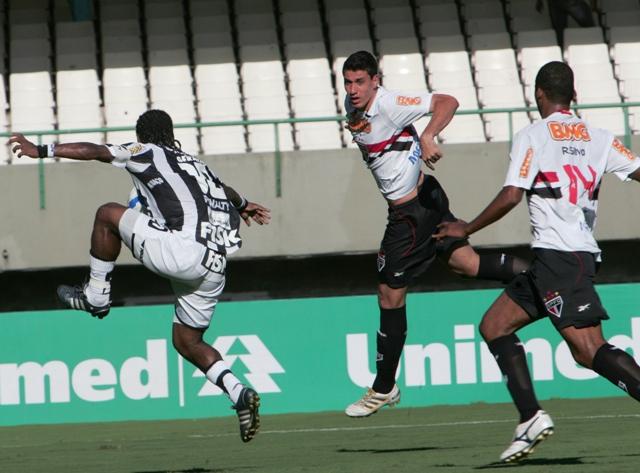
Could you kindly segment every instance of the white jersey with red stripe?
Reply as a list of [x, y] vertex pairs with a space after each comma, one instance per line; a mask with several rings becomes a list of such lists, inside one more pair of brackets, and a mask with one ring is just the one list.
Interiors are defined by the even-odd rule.
[[410, 193], [417, 186], [421, 168], [421, 151], [419, 137], [412, 123], [429, 113], [432, 95], [427, 92], [420, 94], [405, 94], [398, 92], [392, 92], [380, 86], [377, 91], [368, 110], [361, 111], [354, 108], [348, 96], [344, 99], [348, 120], [347, 127], [352, 134], [354, 141], [360, 149], [365, 162], [372, 173], [383, 196], [389, 200], [396, 200]]
[[599, 190], [604, 173], [615, 173], [624, 181], [628, 175], [640, 167], [640, 159], [634, 155], [609, 131], [591, 126], [567, 111], [560, 111], [526, 127], [514, 136], [505, 186], [515, 186], [526, 190], [533, 239], [531, 247], [552, 249], [562, 251], [582, 251], [594, 253], [599, 256], [600, 250], [593, 235], [595, 225]]

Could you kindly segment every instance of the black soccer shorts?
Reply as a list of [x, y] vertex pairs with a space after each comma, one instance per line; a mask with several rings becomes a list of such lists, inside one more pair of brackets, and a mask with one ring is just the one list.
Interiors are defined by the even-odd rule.
[[535, 258], [529, 270], [516, 276], [506, 288], [507, 295], [520, 306], [535, 320], [548, 316], [558, 330], [571, 326], [579, 328], [599, 325], [601, 321], [609, 318], [594, 287], [594, 279], [597, 267], [594, 254], [587, 252], [568, 252], [536, 248], [534, 250]]
[[438, 254], [445, 254], [468, 243], [466, 238], [454, 238], [448, 237], [436, 242], [431, 236], [437, 229], [437, 225], [444, 221], [455, 221], [456, 219], [449, 209], [449, 201], [443, 188], [433, 176], [426, 175], [417, 197], [403, 204], [396, 206], [389, 206], [387, 225], [378, 255], [377, 264], [379, 282], [394, 288], [406, 287], [414, 279], [426, 271]]

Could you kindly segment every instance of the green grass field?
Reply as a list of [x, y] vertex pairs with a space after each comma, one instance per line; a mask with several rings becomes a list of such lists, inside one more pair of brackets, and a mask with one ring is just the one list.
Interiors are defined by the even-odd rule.
[[91, 472], [164, 473], [280, 472], [327, 472], [352, 473], [384, 471], [389, 472], [431, 472], [516, 471], [524, 473], [557, 472], [569, 473], [640, 472], [640, 407], [635, 401], [625, 398], [591, 400], [552, 400], [543, 403], [556, 422], [556, 434], [540, 445], [529, 459], [517, 465], [499, 465], [494, 462], [510, 440], [515, 424], [515, 409], [509, 404], [432, 407], [428, 408], [388, 408], [367, 419], [350, 419], [340, 413], [307, 414], [263, 416], [260, 434], [250, 444], [243, 444], [238, 435], [235, 417], [206, 420], [110, 423], [0, 428], [0, 473], [43, 472], [52, 473]]

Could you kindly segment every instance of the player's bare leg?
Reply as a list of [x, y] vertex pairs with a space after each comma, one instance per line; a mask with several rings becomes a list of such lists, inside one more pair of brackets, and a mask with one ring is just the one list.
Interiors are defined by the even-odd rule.
[[503, 292], [488, 310], [484, 316], [480, 325], [480, 331], [488, 346], [495, 358], [507, 382], [507, 387], [520, 414], [520, 420], [510, 445], [500, 456], [501, 462], [510, 462], [517, 461], [529, 455], [537, 444], [553, 433], [554, 425], [550, 417], [540, 406], [536, 398], [527, 364], [525, 351], [521, 342], [515, 334], [517, 330], [532, 322], [528, 314], [504, 292]]
[[640, 402], [640, 366], [635, 362], [634, 358], [624, 351], [608, 343], [603, 337], [601, 325], [579, 328], [571, 326], [561, 330], [561, 334], [567, 342], [575, 360], [584, 367], [592, 369]]
[[90, 275], [87, 283], [83, 285], [73, 286], [62, 285], [57, 288], [58, 297], [65, 306], [74, 309], [86, 311], [99, 318], [103, 318], [109, 313], [111, 302], [110, 294], [111, 290], [111, 274], [114, 268], [116, 260], [121, 250], [121, 239], [118, 227], [119, 222], [127, 207], [114, 203], [108, 203], [100, 206], [96, 213], [91, 240], [90, 263]]
[[372, 387], [367, 389], [362, 398], [347, 407], [345, 413], [351, 417], [367, 417], [386, 405], [393, 407], [400, 401], [400, 391], [395, 382], [395, 376], [406, 337], [407, 329], [406, 310], [405, 306], [407, 287], [393, 288], [385, 284], [378, 284], [378, 300], [380, 311], [380, 327], [377, 333], [377, 350], [376, 363], [377, 373]]
[[203, 372], [209, 380], [223, 390], [233, 404], [239, 419], [241, 439], [245, 442], [249, 441], [256, 435], [260, 425], [259, 409], [260, 399], [256, 391], [250, 387], [244, 386], [231, 371], [218, 351], [203, 340], [204, 330], [190, 327], [182, 324], [174, 323], [172, 337], [174, 347], [180, 354]]
[[477, 252], [469, 245], [465, 244], [454, 249], [448, 256], [446, 261], [450, 269], [457, 274], [468, 277], [477, 277], [480, 262], [480, 258]]

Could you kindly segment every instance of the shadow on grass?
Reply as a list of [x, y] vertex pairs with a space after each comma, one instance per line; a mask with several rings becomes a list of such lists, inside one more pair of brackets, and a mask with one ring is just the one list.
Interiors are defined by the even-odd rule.
[[379, 449], [350, 449], [342, 448], [335, 451], [341, 453], [362, 453], [385, 454], [391, 453], [414, 452], [422, 451], [441, 450], [447, 450], [451, 448], [427, 447], [416, 447], [412, 448], [401, 448]]
[[216, 468], [212, 469], [206, 468], [199, 468], [196, 467], [188, 469], [183, 469], [175, 470], [177, 469], [161, 470], [155, 470], [135, 471], [131, 473], [227, 473], [240, 470], [247, 469], [243, 467], [237, 468]]
[[551, 458], [525, 459], [519, 462], [507, 463], [500, 463], [496, 462], [485, 465], [475, 467], [474, 469], [479, 470], [485, 469], [521, 468], [531, 466], [529, 467], [552, 466], [575, 465], [590, 464], [584, 462], [581, 457], [568, 457], [564, 458]]

